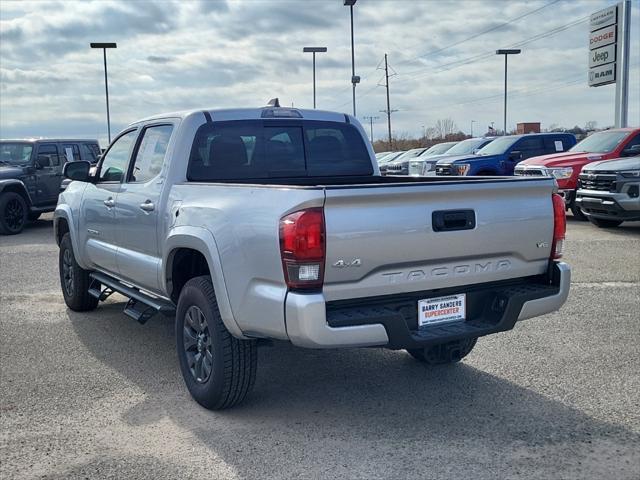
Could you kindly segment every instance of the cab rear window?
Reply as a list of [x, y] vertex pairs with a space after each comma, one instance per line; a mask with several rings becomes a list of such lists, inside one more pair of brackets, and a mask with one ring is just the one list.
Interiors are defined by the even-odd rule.
[[190, 156], [187, 176], [190, 181], [246, 180], [252, 179], [371, 175], [373, 170], [367, 149], [357, 129], [351, 125], [333, 122], [266, 120], [215, 122], [203, 125], [196, 133]]

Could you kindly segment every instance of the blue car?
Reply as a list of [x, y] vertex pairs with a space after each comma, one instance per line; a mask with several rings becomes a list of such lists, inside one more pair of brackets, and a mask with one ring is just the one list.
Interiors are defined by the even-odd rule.
[[496, 139], [472, 155], [445, 158], [437, 162], [435, 170], [438, 176], [454, 175], [461, 176], [475, 176], [479, 175], [498, 176], [510, 176], [514, 174], [514, 168], [519, 162], [532, 157], [553, 153], [564, 152], [576, 144], [576, 139], [573, 134], [565, 133], [537, 133], [531, 134], [505, 136]]

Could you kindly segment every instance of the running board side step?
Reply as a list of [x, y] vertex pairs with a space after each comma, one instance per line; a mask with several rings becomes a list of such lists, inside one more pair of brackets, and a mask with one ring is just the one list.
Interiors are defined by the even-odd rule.
[[101, 301], [109, 297], [112, 293], [117, 292], [129, 298], [124, 310], [126, 315], [143, 324], [153, 316], [158, 313], [171, 317], [175, 315], [175, 308], [174, 304], [164, 299], [148, 295], [133, 287], [125, 285], [120, 281], [109, 276], [98, 272], [90, 273], [91, 283], [88, 293]]

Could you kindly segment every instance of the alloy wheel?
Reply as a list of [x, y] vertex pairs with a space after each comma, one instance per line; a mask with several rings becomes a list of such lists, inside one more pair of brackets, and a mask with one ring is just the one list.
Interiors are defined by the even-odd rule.
[[212, 343], [207, 320], [203, 312], [199, 307], [192, 305], [186, 312], [183, 323], [183, 343], [189, 369], [196, 382], [201, 383], [206, 383], [210, 376], [213, 368], [213, 354]]
[[5, 225], [12, 231], [19, 231], [22, 227], [24, 223], [24, 208], [22, 204], [19, 200], [14, 198], [7, 203], [5, 207], [4, 215]]

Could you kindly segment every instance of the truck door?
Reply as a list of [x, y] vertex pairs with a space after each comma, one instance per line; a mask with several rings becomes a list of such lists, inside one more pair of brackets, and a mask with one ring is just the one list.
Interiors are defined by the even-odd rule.
[[152, 291], [159, 291], [159, 276], [161, 257], [158, 240], [160, 199], [163, 183], [160, 174], [174, 126], [166, 123], [147, 126], [143, 129], [126, 176], [119, 193], [115, 213], [115, 221], [120, 227], [117, 232], [117, 262], [120, 275], [124, 280], [135, 279], [137, 285]]
[[503, 163], [504, 170], [503, 175], [513, 175], [515, 165], [521, 161], [536, 156], [541, 155], [545, 153], [544, 140], [539, 136], [532, 136], [522, 138], [512, 145], [508, 154], [507, 161]]
[[116, 250], [116, 237], [115, 208], [121, 185], [137, 135], [138, 129], [133, 129], [125, 132], [115, 139], [101, 161], [95, 182], [89, 183], [84, 191], [81, 210], [82, 214], [79, 218], [79, 231], [80, 245], [87, 262], [100, 269], [117, 275]]
[[34, 200], [35, 205], [45, 205], [56, 204], [62, 180], [61, 162], [57, 144], [53, 143], [39, 143], [36, 158], [36, 194]]

